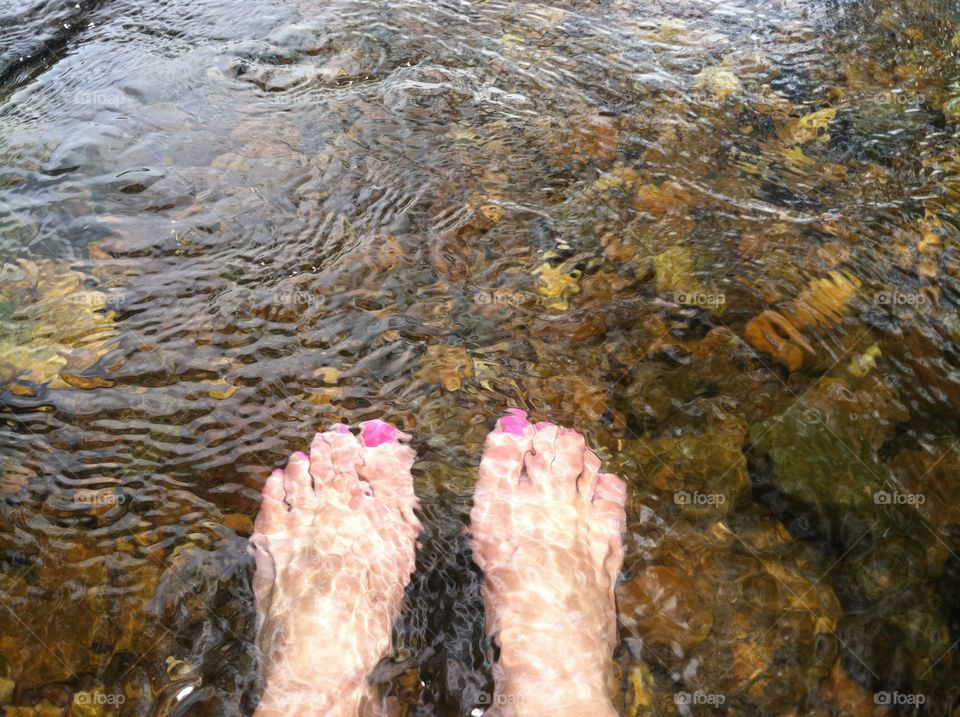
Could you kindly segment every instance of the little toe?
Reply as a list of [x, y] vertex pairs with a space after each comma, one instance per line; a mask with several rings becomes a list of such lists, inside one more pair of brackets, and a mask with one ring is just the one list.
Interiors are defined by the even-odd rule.
[[256, 633], [259, 634], [264, 624], [266, 612], [272, 604], [274, 588], [276, 581], [276, 568], [273, 557], [268, 550], [268, 541], [263, 535], [254, 534], [251, 538], [247, 551], [253, 556], [255, 563], [255, 569], [252, 579], [252, 585], [258, 610], [256, 625]]
[[601, 462], [600, 458], [590, 449], [586, 449], [584, 453], [583, 462], [583, 469], [577, 481], [577, 490], [581, 498], [590, 503], [592, 503], [596, 490]]
[[286, 497], [286, 503], [294, 510], [308, 508], [316, 502], [310, 470], [310, 458], [306, 453], [299, 451], [292, 455], [284, 471], [283, 485]]
[[597, 481], [593, 499], [593, 515], [605, 525], [609, 531], [619, 539], [625, 530], [626, 518], [625, 509], [627, 494], [627, 487], [625, 482], [616, 475], [608, 473], [600, 473], [597, 477]]
[[262, 490], [262, 502], [255, 521], [255, 531], [260, 534], [265, 535], [286, 529], [289, 518], [289, 507], [284, 501], [285, 494], [284, 487], [284, 470], [276, 468], [267, 479]]

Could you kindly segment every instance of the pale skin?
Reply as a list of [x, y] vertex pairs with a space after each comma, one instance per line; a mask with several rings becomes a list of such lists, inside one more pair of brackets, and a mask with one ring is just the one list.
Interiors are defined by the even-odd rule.
[[[405, 435], [381, 421], [366, 422], [359, 439], [343, 425], [315, 436], [310, 454], [294, 453], [285, 469], [274, 471], [266, 482], [251, 549], [257, 561], [254, 581], [265, 690], [254, 717], [366, 717], [382, 710], [366, 679], [389, 647], [392, 624], [400, 609], [404, 590], [413, 571], [416, 539], [420, 531], [410, 470], [415, 457]], [[530, 425], [522, 412], [513, 410], [488, 437], [481, 462], [471, 518], [474, 559], [483, 572], [487, 630], [501, 648], [494, 669], [495, 692], [485, 715], [492, 717], [611, 717], [616, 714], [608, 692], [616, 634], [614, 586], [623, 558], [625, 484], [615, 476], [599, 472], [600, 462], [577, 432], [550, 424]]]

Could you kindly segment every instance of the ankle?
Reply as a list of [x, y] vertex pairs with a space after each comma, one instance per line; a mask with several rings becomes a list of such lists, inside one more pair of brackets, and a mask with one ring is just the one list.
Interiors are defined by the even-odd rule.
[[494, 705], [499, 708], [490, 715], [509, 717], [541, 717], [546, 714], [555, 717], [616, 717], [610, 696], [613, 671], [612, 658], [596, 650], [558, 655], [554, 647], [553, 654], [535, 654], [525, 650], [521, 652], [522, 662], [514, 662], [509, 648], [501, 651], [501, 660], [494, 668], [495, 686]]
[[254, 713], [254, 717], [357, 717], [374, 713], [372, 694], [369, 688], [343, 691], [336, 691], [329, 688], [308, 690], [294, 693], [287, 691], [268, 687]]

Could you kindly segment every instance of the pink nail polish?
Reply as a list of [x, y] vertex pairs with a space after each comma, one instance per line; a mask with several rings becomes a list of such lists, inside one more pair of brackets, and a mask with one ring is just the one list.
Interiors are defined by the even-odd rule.
[[390, 424], [378, 419], [364, 423], [362, 433], [364, 445], [368, 447], [375, 447], [393, 440], [397, 433], [397, 429]]
[[527, 419], [527, 413], [519, 408], [508, 408], [506, 411], [507, 415], [500, 419], [500, 426], [503, 431], [515, 435], [522, 435], [526, 427], [530, 425]]
[[342, 423], [338, 423], [331, 427], [331, 430], [335, 431], [339, 433], [350, 433], [349, 427]]
[[297, 451], [292, 456], [300, 460], [304, 460], [309, 461], [309, 455], [302, 451]]

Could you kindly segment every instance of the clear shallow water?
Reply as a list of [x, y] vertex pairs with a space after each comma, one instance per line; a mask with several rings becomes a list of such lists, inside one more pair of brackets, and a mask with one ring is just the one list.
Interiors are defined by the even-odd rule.
[[465, 715], [484, 708], [490, 691], [477, 579], [462, 532], [483, 437], [509, 404], [582, 429], [631, 487], [627, 562], [621, 592], [621, 714], [868, 715], [887, 699], [892, 714], [954, 715], [957, 697], [958, 588], [958, 276], [957, 11], [947, 3], [608, 3], [548, 6], [531, 3], [252, 3], [0, 3], [0, 379], [3, 383], [0, 467], [0, 703], [107, 715], [123, 695], [123, 715], [250, 714], [257, 695], [246, 540], [265, 475], [328, 422], [384, 417], [414, 434], [426, 535], [392, 655], [374, 676], [409, 715]]

